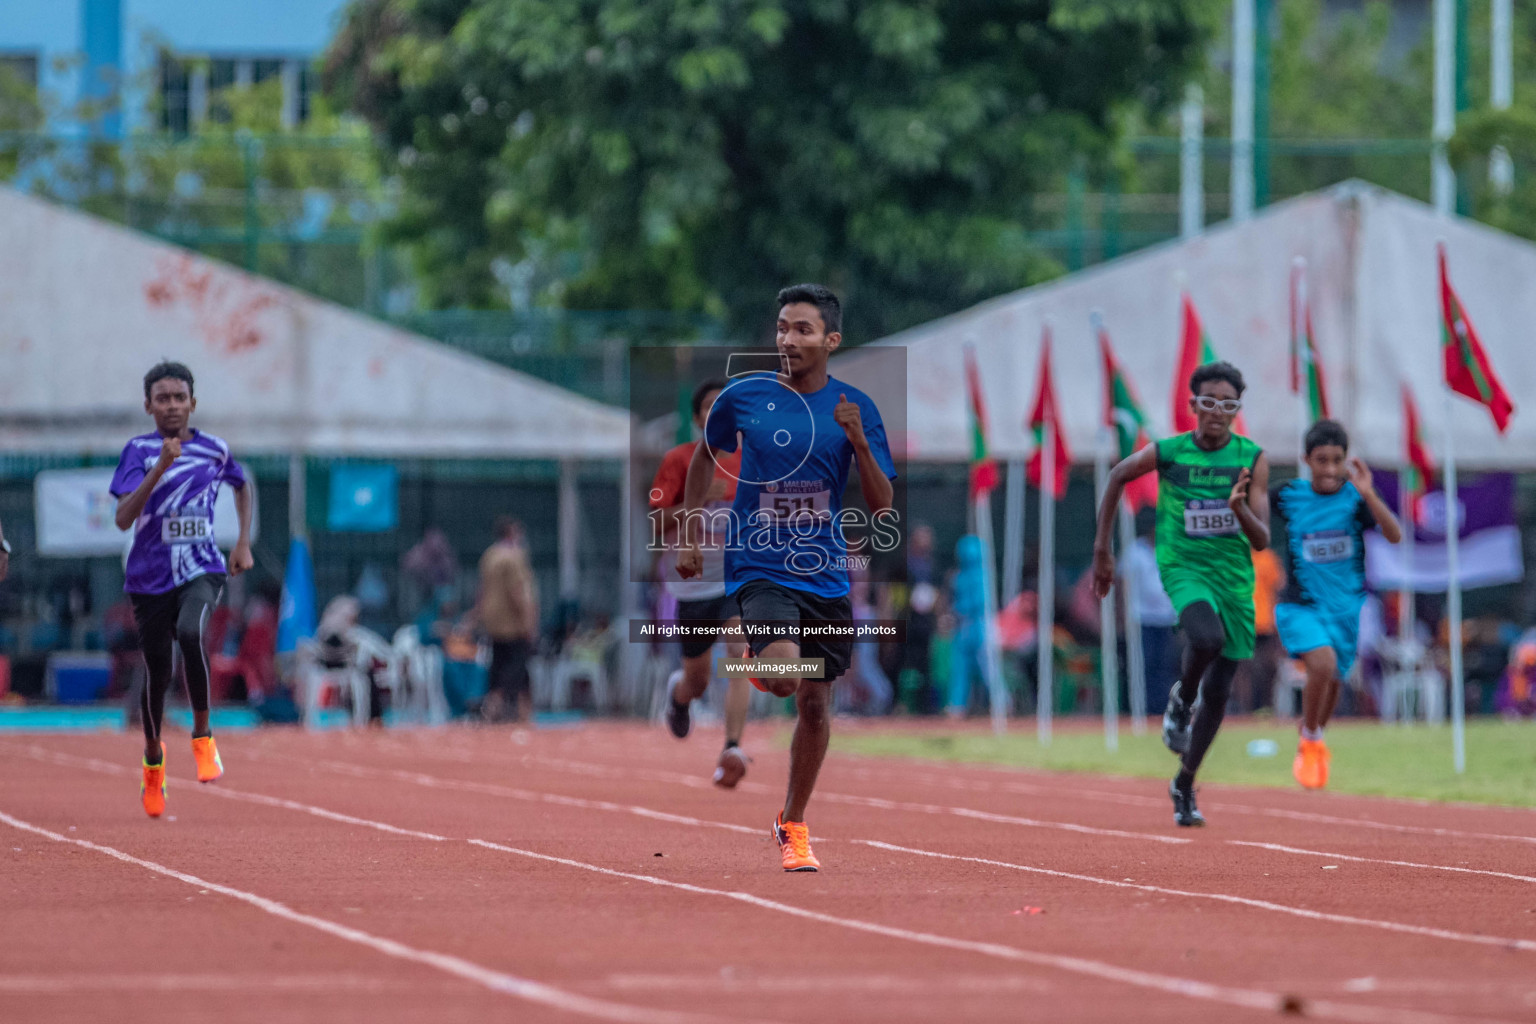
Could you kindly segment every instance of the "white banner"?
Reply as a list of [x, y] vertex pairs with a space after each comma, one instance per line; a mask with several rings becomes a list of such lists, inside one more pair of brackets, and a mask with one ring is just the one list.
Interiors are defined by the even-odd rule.
[[[1517, 526], [1494, 527], [1463, 535], [1460, 540], [1458, 574], [1463, 590], [1519, 582], [1524, 576], [1521, 536]], [[1374, 530], [1366, 534], [1366, 571], [1369, 584], [1380, 591], [1401, 589], [1404, 575], [1404, 550], [1402, 546], [1390, 544]], [[1416, 592], [1443, 593], [1448, 589], [1449, 572], [1447, 546], [1417, 540], [1413, 547], [1413, 560], [1409, 570], [1409, 581]]]
[[[117, 500], [109, 493], [114, 471], [110, 466], [87, 469], [42, 471], [35, 478], [35, 501], [37, 547], [39, 555], [57, 557], [113, 556], [123, 554], [129, 542], [128, 532], [118, 530], [114, 522]], [[238, 521], [233, 488], [222, 486], [216, 501], [214, 523], [215, 540], [222, 549], [230, 549], [238, 536]], [[252, 543], [256, 540], [259, 516], [253, 508]]]

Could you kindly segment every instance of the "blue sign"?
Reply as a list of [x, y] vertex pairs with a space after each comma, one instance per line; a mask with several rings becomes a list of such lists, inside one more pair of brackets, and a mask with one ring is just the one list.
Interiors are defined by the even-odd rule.
[[398, 483], [396, 467], [392, 465], [339, 465], [331, 468], [328, 528], [336, 532], [381, 532], [395, 529], [398, 524]]

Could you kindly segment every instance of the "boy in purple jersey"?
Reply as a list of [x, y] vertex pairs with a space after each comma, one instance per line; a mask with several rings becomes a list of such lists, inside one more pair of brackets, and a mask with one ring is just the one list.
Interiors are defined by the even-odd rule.
[[173, 645], [181, 648], [194, 720], [192, 746], [199, 782], [210, 782], [222, 775], [222, 764], [209, 725], [210, 687], [202, 630], [222, 591], [226, 568], [213, 534], [214, 505], [221, 483], [234, 486], [240, 533], [230, 557], [227, 573], [237, 575], [254, 565], [249, 541], [254, 489], [223, 440], [190, 428], [189, 419], [196, 407], [191, 370], [179, 363], [163, 361], [144, 375], [145, 408], [155, 421], [156, 431], [130, 439], [124, 449], [110, 489], [117, 500], [116, 525], [133, 531], [124, 587], [132, 603], [149, 680], [142, 694], [142, 718], [146, 742], [141, 793], [144, 808], [151, 818], [162, 815], [165, 803], [165, 748], [160, 738], [165, 698], [173, 677]]

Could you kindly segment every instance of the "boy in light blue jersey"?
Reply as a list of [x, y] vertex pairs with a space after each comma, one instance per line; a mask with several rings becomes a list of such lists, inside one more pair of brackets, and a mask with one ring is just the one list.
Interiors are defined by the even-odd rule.
[[1399, 522], [1374, 489], [1371, 472], [1359, 458], [1347, 457], [1348, 438], [1343, 426], [1332, 420], [1320, 420], [1309, 429], [1304, 443], [1311, 480], [1297, 478], [1275, 488], [1271, 500], [1272, 519], [1282, 525], [1287, 537], [1287, 585], [1276, 608], [1276, 628], [1287, 653], [1305, 664], [1307, 678], [1303, 693], [1303, 717], [1293, 775], [1304, 788], [1317, 789], [1327, 785], [1329, 754], [1322, 733], [1337, 703], [1341, 681], [1355, 662], [1361, 608], [1365, 599], [1364, 532], [1374, 526], [1393, 544], [1401, 539]]
[[[821, 672], [811, 677], [802, 666], [782, 675], [759, 669], [758, 688], [796, 700], [797, 722], [791, 746], [789, 792], [773, 827], [785, 871], [808, 872], [819, 870], [803, 817], [830, 738], [831, 682], [847, 668], [852, 654], [848, 543], [844, 532], [861, 519], [875, 535], [886, 531], [893, 540], [897, 525], [891, 511], [896, 472], [878, 408], [862, 391], [827, 374], [827, 360], [841, 342], [841, 302], [822, 285], [797, 285], [779, 292], [776, 343], [784, 372], [750, 374], [731, 381], [716, 399], [705, 422], [704, 439], [692, 455], [684, 489], [684, 542], [677, 569], [685, 580], [703, 571], [700, 513], [718, 466], [739, 447], [742, 454], [734, 498], [728, 518], [724, 571], [727, 595], [735, 597], [752, 657], [774, 662], [820, 659]], [[842, 497], [851, 472], [856, 472], [868, 513], [843, 507]]]

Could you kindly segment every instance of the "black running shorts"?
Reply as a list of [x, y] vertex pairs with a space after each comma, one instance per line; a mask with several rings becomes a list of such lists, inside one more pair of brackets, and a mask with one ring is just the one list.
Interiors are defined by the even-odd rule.
[[[713, 627], [714, 631], [739, 614], [735, 597], [731, 595], [721, 595], [717, 597], [694, 601], [679, 601], [676, 618], [679, 623], [685, 623], [695, 628]], [[709, 632], [702, 636], [685, 636], [680, 643], [684, 658], [695, 658], [708, 653], [716, 641], [716, 633]]]
[[[775, 640], [791, 635], [790, 624], [806, 625], [825, 623], [849, 623], [851, 619], [851, 599], [847, 596], [828, 598], [763, 580], [752, 580], [743, 584], [734, 594], [744, 624], [769, 626], [769, 633], [748, 636], [749, 647], [754, 657]], [[818, 681], [830, 683], [845, 672], [851, 662], [852, 640], [811, 637], [801, 641], [800, 658], [821, 658], [824, 662], [824, 674]]]

